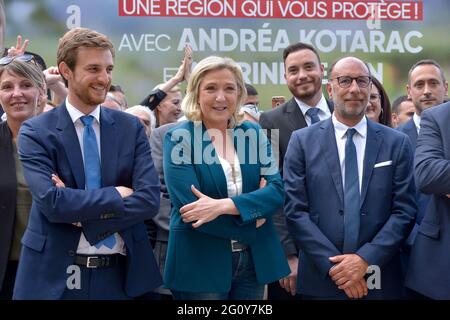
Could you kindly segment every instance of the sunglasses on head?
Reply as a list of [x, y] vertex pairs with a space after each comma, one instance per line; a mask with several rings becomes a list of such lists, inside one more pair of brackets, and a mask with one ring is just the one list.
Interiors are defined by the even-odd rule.
[[34, 60], [34, 56], [29, 54], [23, 54], [25, 55], [13, 56], [6, 56], [1, 58], [0, 61], [0, 66], [8, 65], [9, 64], [13, 61], [16, 60], [24, 62], [29, 62]]

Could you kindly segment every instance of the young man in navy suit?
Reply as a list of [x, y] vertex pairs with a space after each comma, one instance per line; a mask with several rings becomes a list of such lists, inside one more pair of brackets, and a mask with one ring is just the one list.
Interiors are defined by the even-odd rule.
[[[412, 172], [412, 151], [410, 142], [406, 135], [385, 126], [373, 122], [364, 117], [371, 86], [371, 76], [367, 65], [355, 57], [345, 57], [332, 64], [327, 90], [334, 103], [334, 112], [331, 118], [294, 132], [289, 143], [284, 165], [285, 197], [285, 211], [288, 227], [292, 236], [300, 248], [297, 289], [305, 298], [318, 299], [338, 299], [353, 298], [394, 299], [400, 297], [402, 288], [399, 249], [412, 227], [416, 210]], [[366, 273], [371, 265], [371, 280], [367, 281]]]
[[[280, 172], [283, 176], [283, 163], [289, 141], [293, 131], [310, 125], [318, 121], [329, 118], [333, 110], [332, 103], [325, 98], [322, 91], [322, 82], [324, 75], [324, 69], [317, 50], [309, 44], [300, 42], [289, 45], [283, 52], [283, 56], [285, 71], [284, 75], [289, 89], [293, 97], [284, 104], [269, 111], [262, 113], [259, 121], [262, 128], [268, 130], [268, 135], [271, 139], [274, 154], [278, 155]], [[295, 297], [296, 288], [298, 261], [298, 250], [287, 229], [282, 208], [274, 215], [273, 220], [280, 238], [291, 269], [291, 274], [277, 282], [269, 285], [268, 295], [269, 299], [290, 299], [288, 293]]]
[[68, 97], [61, 106], [23, 124], [19, 134], [19, 153], [24, 169], [24, 174], [33, 198], [33, 203], [28, 226], [22, 240], [23, 247], [14, 290], [14, 299], [130, 299], [150, 291], [162, 284], [159, 272], [151, 247], [148, 241], [143, 221], [152, 217], [159, 211], [159, 180], [152, 161], [149, 144], [143, 127], [137, 118], [131, 115], [101, 107], [111, 83], [114, 54], [114, 48], [107, 37], [90, 29], [76, 28], [66, 33], [60, 40], [57, 55], [58, 66], [68, 88]]

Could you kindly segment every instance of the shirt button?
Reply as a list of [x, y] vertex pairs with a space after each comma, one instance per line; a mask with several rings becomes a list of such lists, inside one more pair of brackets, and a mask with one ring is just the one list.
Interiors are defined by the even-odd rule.
[[73, 250], [69, 250], [68, 252], [69, 256], [75, 256], [75, 251]]

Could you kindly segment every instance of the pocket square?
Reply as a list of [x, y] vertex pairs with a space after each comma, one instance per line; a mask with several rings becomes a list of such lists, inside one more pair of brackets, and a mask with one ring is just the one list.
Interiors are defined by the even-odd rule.
[[388, 160], [390, 161], [386, 161], [375, 164], [374, 167], [375, 168], [386, 166], [392, 165], [392, 160]]

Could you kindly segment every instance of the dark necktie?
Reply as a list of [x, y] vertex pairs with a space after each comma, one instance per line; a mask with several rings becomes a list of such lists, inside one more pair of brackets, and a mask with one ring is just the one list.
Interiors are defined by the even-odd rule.
[[352, 128], [347, 130], [347, 139], [345, 147], [345, 175], [344, 198], [344, 236], [343, 253], [354, 253], [358, 249], [358, 245], [360, 221], [360, 199], [359, 184], [358, 169], [356, 148], [353, 141], [353, 136], [356, 132], [356, 130]]
[[316, 107], [312, 108], [309, 108], [306, 112], [306, 114], [310, 117], [311, 121], [311, 125], [312, 124], [319, 122], [320, 120], [318, 116], [320, 109]]
[[[86, 187], [88, 189], [97, 189], [101, 187], [101, 167], [96, 136], [94, 131], [92, 127], [92, 123], [94, 119], [94, 117], [90, 115], [88, 116], [82, 116], [80, 119], [84, 125], [83, 138], [83, 146], [84, 164]], [[95, 246], [97, 249], [104, 245], [111, 249], [113, 248], [116, 242], [114, 234], [107, 238], [97, 243]]]

